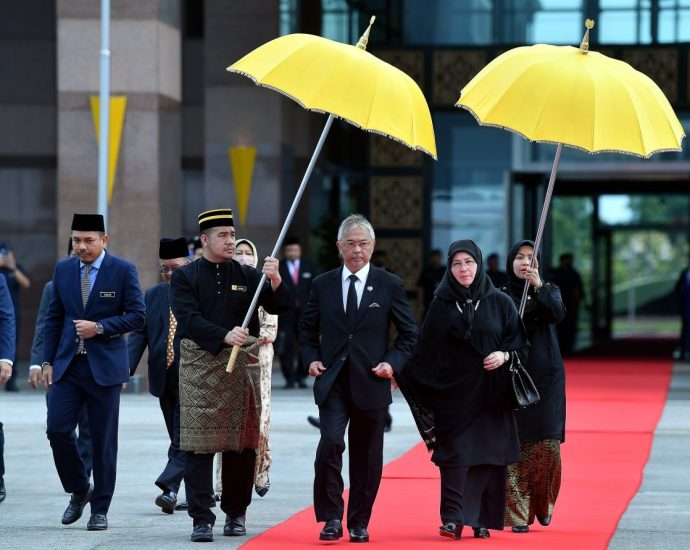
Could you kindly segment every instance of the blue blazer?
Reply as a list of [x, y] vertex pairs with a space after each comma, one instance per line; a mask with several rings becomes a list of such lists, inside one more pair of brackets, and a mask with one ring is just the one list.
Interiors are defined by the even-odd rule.
[[141, 327], [145, 319], [145, 308], [135, 265], [106, 253], [85, 307], [82, 306], [79, 257], [74, 257], [61, 260], [57, 263], [53, 277], [53, 294], [45, 324], [43, 361], [53, 365], [53, 382], [59, 381], [75, 356], [79, 341], [73, 321], [81, 319], [102, 323], [104, 334], [85, 340], [88, 361], [94, 378], [99, 385], [107, 386], [128, 382], [129, 370], [125, 334]]
[[0, 274], [0, 359], [7, 359], [14, 362], [15, 358], [16, 334], [14, 309], [8, 287], [4, 276]]
[[156, 397], [161, 397], [165, 390], [167, 376], [178, 376], [178, 371], [180, 347], [180, 330], [177, 330], [173, 344], [175, 359], [173, 364], [167, 369], [167, 343], [169, 324], [169, 312], [170, 302], [168, 293], [170, 286], [166, 283], [160, 283], [146, 291], [145, 297], [146, 313], [146, 321], [144, 326], [136, 330], [129, 335], [128, 344], [130, 375], [134, 375], [144, 351], [148, 345], [148, 370], [149, 392]]

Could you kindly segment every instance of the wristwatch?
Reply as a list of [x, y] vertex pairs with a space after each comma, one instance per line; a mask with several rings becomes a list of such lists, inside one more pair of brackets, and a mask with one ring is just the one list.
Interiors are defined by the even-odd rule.
[[510, 359], [510, 353], [508, 352], [504, 352], [504, 362], [506, 362], [507, 363]]
[[96, 334], [99, 335], [103, 335], [104, 333], [104, 329], [101, 323], [100, 322], [96, 322], [95, 327], [96, 325]]

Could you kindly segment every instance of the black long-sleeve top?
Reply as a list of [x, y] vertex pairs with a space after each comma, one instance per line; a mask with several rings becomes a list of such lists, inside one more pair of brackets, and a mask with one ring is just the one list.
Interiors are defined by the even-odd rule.
[[[228, 331], [242, 323], [261, 278], [261, 272], [248, 266], [244, 266], [233, 260], [218, 265], [203, 258], [174, 271], [170, 283], [170, 299], [172, 310], [178, 322], [178, 330], [183, 338], [189, 338], [203, 349], [216, 356], [226, 345], [223, 341]], [[279, 314], [288, 309], [290, 305], [290, 294], [284, 281], [274, 291], [267, 280], [259, 298], [258, 304], [271, 314]], [[258, 337], [260, 328], [257, 311], [255, 310], [248, 327], [250, 335]]]

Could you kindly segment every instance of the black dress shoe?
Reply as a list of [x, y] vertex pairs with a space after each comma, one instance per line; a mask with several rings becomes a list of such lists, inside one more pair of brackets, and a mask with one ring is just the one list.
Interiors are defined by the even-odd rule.
[[177, 498], [176, 493], [171, 491], [167, 491], [158, 496], [155, 501], [155, 504], [161, 508], [164, 513], [169, 514], [173, 514], [177, 503]]
[[98, 531], [107, 530], [108, 526], [107, 516], [104, 514], [91, 514], [90, 518], [87, 525], [87, 530], [92, 531]]
[[308, 416], [307, 419], [308, 423], [318, 429], [320, 429], [321, 425], [320, 424], [320, 419], [317, 417], [312, 416]]
[[308, 387], [305, 381], [301, 380], [299, 381], [298, 382], [298, 387], [302, 389], [306, 388]]
[[474, 537], [475, 538], [490, 538], [490, 534], [489, 530], [485, 527], [473, 527]]
[[369, 536], [366, 528], [360, 527], [355, 528], [349, 528], [349, 534], [350, 542], [355, 543], [369, 543]]
[[550, 524], [551, 520], [551, 516], [546, 516], [545, 518], [541, 518], [537, 516], [537, 519], [539, 523], [543, 526], [547, 526]]
[[0, 478], [0, 503], [4, 501], [6, 497], [6, 491], [5, 487], [4, 480], [1, 476]]
[[342, 525], [340, 520], [330, 520], [325, 523], [318, 540], [334, 541], [339, 539], [343, 536], [343, 532]]
[[270, 488], [270, 481], [267, 481], [265, 486], [263, 486], [255, 485], [255, 491], [260, 497], [264, 497], [266, 495]]
[[525, 533], [529, 532], [529, 526], [527, 525], [521, 525], [519, 526], [513, 526], [512, 528], [512, 532], [515, 533]]
[[458, 524], [451, 522], [445, 522], [439, 529], [439, 534], [442, 536], [455, 539], [460, 539], [463, 528], [463, 524]]
[[175, 510], [180, 511], [184, 511], [188, 510], [188, 504], [187, 500], [186, 500], [179, 503], [175, 506]]
[[74, 523], [82, 516], [83, 510], [87, 503], [90, 501], [94, 488], [93, 484], [89, 484], [89, 486], [85, 493], [79, 494], [74, 492], [71, 497], [70, 502], [62, 517], [61, 523], [66, 525]]
[[226, 519], [223, 531], [223, 536], [246, 536], [246, 529], [245, 525], [246, 517], [244, 516], [235, 517], [227, 516]]
[[193, 531], [191, 535], [191, 542], [213, 542], [213, 534], [212, 525], [207, 523], [198, 523], [194, 524]]

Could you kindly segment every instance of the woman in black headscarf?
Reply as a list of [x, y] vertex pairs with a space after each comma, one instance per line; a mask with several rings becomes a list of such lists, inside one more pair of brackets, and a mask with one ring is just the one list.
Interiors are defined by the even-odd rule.
[[538, 257], [530, 269], [534, 246], [532, 241], [524, 240], [512, 246], [507, 259], [508, 286], [502, 288], [519, 307], [526, 278], [530, 286], [523, 319], [530, 344], [529, 360], [525, 366], [538, 389], [541, 398], [537, 404], [515, 412], [521, 447], [521, 461], [508, 468], [507, 494], [505, 523], [516, 533], [527, 533], [535, 518], [544, 526], [550, 523], [561, 480], [560, 444], [564, 441], [565, 429], [565, 373], [554, 326], [566, 315], [559, 288], [555, 284], [543, 282], [540, 275]]
[[[519, 461], [519, 445], [513, 413], [505, 398], [507, 364], [517, 355], [526, 360], [527, 340], [515, 306], [507, 296], [496, 289], [484, 272], [481, 250], [472, 240], [453, 242], [449, 248], [447, 269], [428, 311], [415, 352], [401, 376], [400, 385], [429, 447], [433, 449], [432, 461], [439, 467], [441, 476], [441, 535], [459, 539], [464, 524], [474, 527], [474, 537], [487, 538], [491, 529], [504, 529], [506, 465]], [[433, 424], [433, 438], [424, 427]]]

